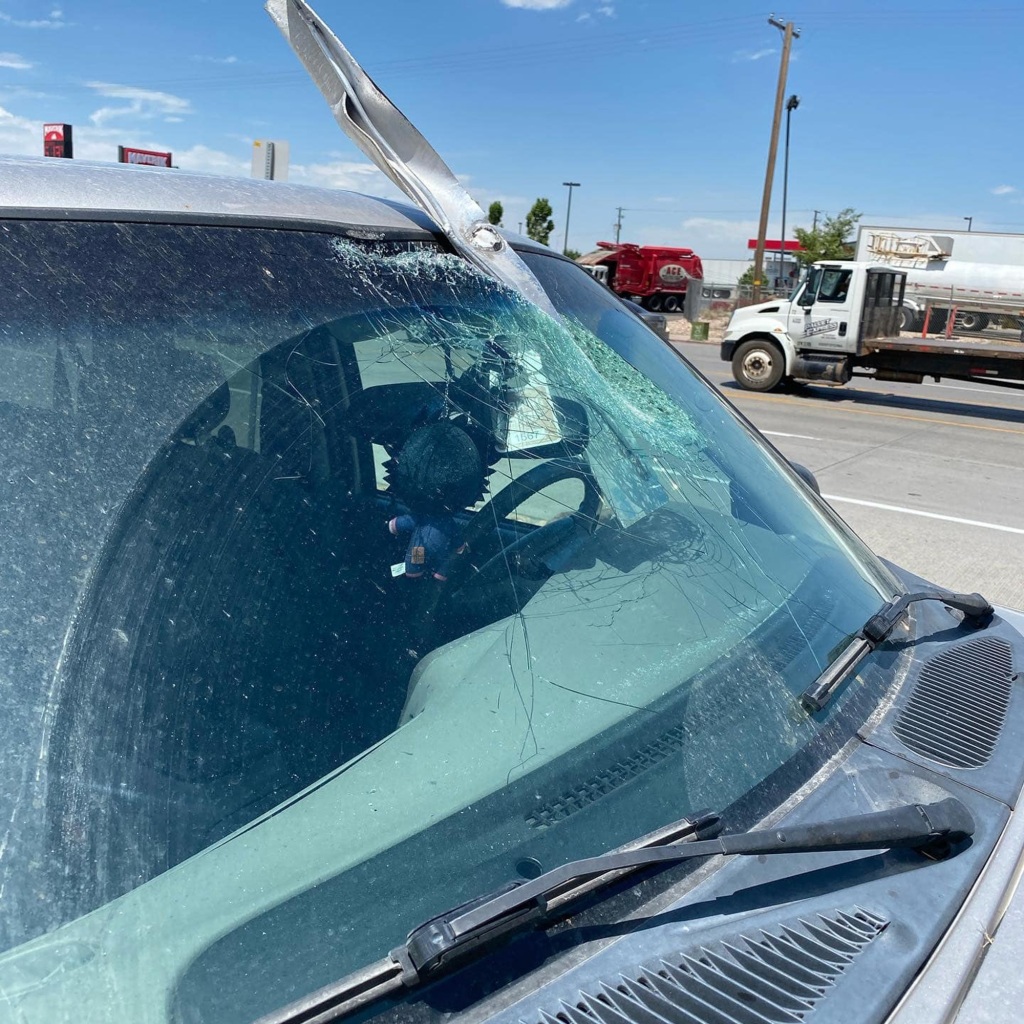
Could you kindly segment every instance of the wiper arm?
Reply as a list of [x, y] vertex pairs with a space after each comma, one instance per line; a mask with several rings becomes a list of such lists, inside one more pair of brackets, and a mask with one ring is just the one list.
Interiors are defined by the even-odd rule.
[[[340, 1019], [364, 1006], [437, 977], [500, 940], [525, 929], [594, 890], [594, 879], [616, 880], [626, 871], [713, 855], [755, 855], [831, 851], [850, 851], [899, 847], [916, 849], [933, 859], [945, 856], [951, 847], [973, 835], [975, 822], [967, 808], [953, 797], [929, 804], [907, 804], [888, 810], [789, 828], [777, 828], [682, 842], [677, 845], [636, 848], [566, 863], [534, 879], [461, 905], [427, 921], [412, 930], [405, 944], [381, 961], [259, 1020], [258, 1024], [321, 1024]], [[689, 823], [692, 834], [700, 835], [700, 824]], [[716, 827], [718, 819], [712, 816], [705, 820]]]
[[979, 593], [966, 594], [941, 591], [926, 591], [903, 595], [890, 601], [876, 614], [869, 619], [844, 650], [800, 697], [800, 702], [807, 711], [816, 712], [825, 707], [841, 684], [849, 678], [861, 660], [887, 638], [905, 614], [910, 604], [922, 601], [938, 601], [963, 612], [966, 621], [975, 626], [985, 626], [993, 615], [994, 607]]

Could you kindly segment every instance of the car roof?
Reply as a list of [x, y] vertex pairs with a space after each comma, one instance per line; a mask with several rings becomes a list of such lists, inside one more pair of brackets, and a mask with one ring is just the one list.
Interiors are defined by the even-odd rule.
[[193, 173], [180, 170], [62, 159], [0, 156], [0, 173], [4, 182], [3, 207], [30, 211], [163, 213], [188, 217], [219, 218], [254, 217], [436, 232], [433, 222], [412, 206], [351, 192], [238, 177]]
[[[112, 213], [127, 214], [129, 219], [163, 219], [187, 222], [226, 222], [242, 220], [376, 229], [405, 236], [442, 233], [428, 215], [406, 203], [338, 189], [152, 167], [42, 157], [0, 156], [0, 179], [5, 183], [0, 209], [4, 215], [57, 216], [63, 219], [91, 218]], [[514, 233], [502, 232], [519, 248], [528, 248], [551, 253], [549, 249]]]

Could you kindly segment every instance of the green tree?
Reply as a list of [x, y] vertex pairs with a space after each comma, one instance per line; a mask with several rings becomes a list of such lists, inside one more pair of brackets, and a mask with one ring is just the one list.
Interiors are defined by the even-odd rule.
[[795, 253], [801, 264], [808, 265], [822, 259], [852, 259], [854, 251], [854, 247], [850, 239], [861, 214], [850, 208], [845, 208], [834, 216], [826, 216], [816, 228], [810, 230], [798, 227], [793, 231], [801, 246], [801, 250]]
[[529, 211], [526, 218], [526, 228], [528, 237], [547, 246], [550, 235], [554, 228], [554, 223], [552, 219], [552, 208], [547, 198], [538, 198]]
[[564, 255], [573, 260], [578, 260], [582, 253], [579, 251], [571, 248], [565, 249]]
[[503, 214], [503, 204], [499, 201], [494, 201], [489, 205], [487, 217], [490, 224], [497, 226], [501, 225]]

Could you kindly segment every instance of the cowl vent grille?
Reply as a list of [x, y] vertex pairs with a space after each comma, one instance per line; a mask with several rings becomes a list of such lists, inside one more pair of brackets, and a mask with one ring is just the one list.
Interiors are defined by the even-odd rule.
[[889, 921], [861, 909], [796, 921], [772, 930], [677, 953], [641, 967], [634, 977], [621, 976], [614, 982], [600, 984], [593, 992], [581, 992], [575, 1006], [563, 1002], [555, 1013], [543, 1012], [533, 1024], [800, 1024], [867, 945], [887, 927]]
[[939, 654], [924, 666], [893, 726], [893, 732], [907, 747], [923, 757], [952, 768], [977, 769], [988, 763], [1001, 732], [1011, 696], [1013, 668], [1012, 648], [1005, 640], [981, 636]]

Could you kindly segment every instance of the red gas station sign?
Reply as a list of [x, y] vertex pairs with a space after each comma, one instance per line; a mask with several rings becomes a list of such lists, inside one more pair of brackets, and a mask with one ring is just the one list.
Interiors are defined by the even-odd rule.
[[152, 151], [132, 147], [118, 146], [118, 162], [149, 166], [172, 167], [172, 154], [168, 152]]
[[[802, 251], [802, 246], [798, 240], [787, 239], [784, 244], [785, 252], [792, 252]], [[781, 240], [766, 239], [764, 243], [765, 251], [779, 251], [782, 246]], [[757, 249], [757, 239], [748, 239], [748, 249]]]
[[44, 156], [62, 158], [73, 158], [73, 143], [72, 126], [68, 124], [55, 123], [43, 124], [43, 142]]

